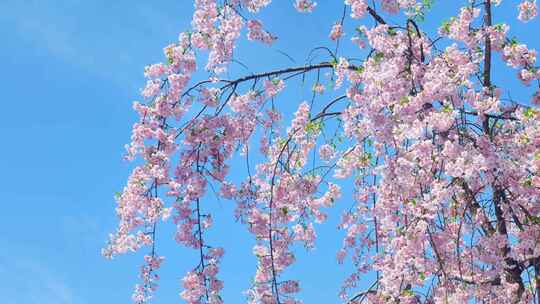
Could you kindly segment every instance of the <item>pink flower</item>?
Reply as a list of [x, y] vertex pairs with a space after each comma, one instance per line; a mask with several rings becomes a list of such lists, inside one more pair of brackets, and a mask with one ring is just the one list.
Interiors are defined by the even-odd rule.
[[262, 24], [260, 21], [256, 20], [250, 20], [247, 22], [248, 30], [247, 39], [252, 40], [260, 41], [267, 44], [271, 44], [277, 39], [269, 33], [263, 29]]
[[236, 195], [237, 191], [235, 187], [235, 186], [228, 182], [223, 182], [220, 191], [221, 189], [220, 193], [224, 198], [231, 199]]
[[221, 91], [219, 88], [203, 88], [201, 91], [202, 94], [200, 102], [205, 105], [212, 107], [216, 107], [218, 104]]
[[531, 81], [535, 79], [536, 77], [535, 73], [532, 71], [528, 69], [522, 69], [518, 74], [518, 79], [521, 80], [524, 85], [529, 86]]
[[344, 33], [343, 32], [342, 25], [339, 23], [335, 23], [332, 28], [329, 36], [332, 40], [336, 40], [343, 36]]
[[503, 52], [503, 60], [505, 60], [509, 66], [516, 68], [521, 67], [527, 67], [534, 66], [536, 59], [537, 54], [535, 50], [529, 49], [526, 45], [522, 44], [513, 43], [504, 47]]
[[470, 26], [474, 21], [480, 14], [480, 9], [477, 8], [463, 7], [458, 17], [446, 22], [439, 30], [439, 33], [443, 35], [447, 35], [451, 38], [465, 43], [469, 46], [473, 46], [479, 42], [482, 37], [477, 35], [470, 31]]
[[233, 111], [239, 113], [249, 112], [253, 104], [257, 97], [254, 91], [249, 91], [249, 92], [243, 95], [237, 96], [232, 97], [228, 104], [232, 110]]
[[165, 73], [166, 71], [166, 67], [164, 64], [160, 63], [152, 65], [146, 67], [145, 70], [145, 77], [150, 78], [155, 78], [159, 77]]
[[351, 17], [356, 19], [361, 18], [365, 15], [366, 11], [367, 11], [368, 5], [366, 0], [345, 0], [345, 4], [350, 5], [351, 7], [352, 12], [351, 13]]
[[300, 289], [298, 281], [293, 281], [289, 280], [289, 281], [282, 282], [279, 288], [280, 292], [282, 292], [288, 294], [292, 293], [296, 293], [300, 291]]
[[366, 44], [362, 38], [355, 36], [351, 38], [351, 42], [356, 45], [360, 48], [362, 49], [366, 47]]
[[141, 95], [146, 98], [149, 98], [157, 95], [160, 91], [162, 82], [159, 80], [149, 80], [146, 85], [146, 87], [142, 90]]
[[242, 1], [249, 11], [253, 13], [258, 13], [261, 8], [265, 7], [271, 3], [271, 0], [242, 0]]
[[328, 161], [333, 158], [335, 154], [335, 150], [332, 146], [328, 144], [323, 144], [319, 149], [319, 157], [323, 160]]
[[[358, 289], [360, 280], [378, 272], [378, 285], [364, 297], [368, 303], [413, 302], [428, 280], [433, 282], [425, 302], [442, 303], [529, 303], [534, 295], [513, 271], [524, 268], [539, 257], [538, 230], [531, 216], [537, 215], [540, 180], [540, 115], [536, 105], [540, 104], [540, 89], [535, 87], [531, 108], [503, 101], [505, 89], [486, 85], [483, 73], [485, 38], [490, 37], [492, 50], [501, 53], [504, 62], [518, 70], [517, 78], [528, 86], [540, 79], [535, 50], [507, 38], [509, 27], [503, 23], [487, 26], [477, 18], [486, 13], [483, 5], [465, 7], [438, 30], [446, 41], [430, 41], [421, 24], [403, 20], [421, 12], [431, 1], [407, 0], [379, 0], [377, 8], [392, 27], [378, 19], [375, 26], [358, 26], [352, 44], [373, 49], [367, 57], [346, 47], [331, 65], [313, 52], [308, 66], [266, 71], [261, 74], [239, 75], [233, 70], [225, 76], [219, 76], [241, 52], [235, 51], [243, 29], [247, 25], [247, 39], [270, 43], [276, 38], [264, 30], [262, 23], [250, 16], [270, 4], [271, 0], [196, 0], [191, 29], [180, 34], [177, 41], [163, 48], [166, 61], [145, 67], [146, 86], [141, 90], [146, 104], [135, 102], [133, 107], [140, 118], [133, 126], [126, 159], [138, 161], [123, 190], [116, 195], [118, 226], [102, 253], [106, 258], [150, 247], [153, 253], [146, 255], [132, 298], [138, 304], [149, 301], [157, 286], [162, 258], [154, 254], [156, 222], [171, 217], [175, 240], [198, 254], [193, 266], [183, 279], [181, 297], [189, 304], [223, 304], [220, 294], [224, 284], [218, 277], [224, 250], [209, 243], [220, 239], [206, 236], [216, 218], [209, 193], [219, 189], [219, 196], [236, 201], [235, 216], [253, 236], [256, 267], [253, 283], [247, 294], [249, 303], [275, 304], [279, 293], [283, 304], [298, 304], [294, 294], [300, 291], [298, 281], [287, 279], [299, 244], [313, 248], [317, 237], [314, 224], [327, 220], [326, 209], [337, 205], [343, 191], [333, 178], [351, 177], [339, 227], [346, 232], [337, 259], [340, 264], [349, 254], [353, 271], [344, 282], [340, 297], [347, 298], [347, 289]], [[301, 78], [286, 85], [313, 83], [312, 101], [295, 102], [296, 111], [283, 100], [270, 100], [284, 89], [286, 79]], [[247, 179], [234, 187], [229, 167], [237, 156], [245, 159], [249, 172]], [[351, 18], [362, 18], [369, 9], [367, 0], [344, 0]], [[537, 14], [537, 0], [521, 0], [519, 20], [529, 21]], [[295, 7], [302, 12], [311, 12], [317, 3], [309, 0], [295, 0]], [[318, 97], [325, 89], [323, 76], [335, 81], [335, 88], [347, 87]], [[344, 35], [342, 23], [334, 25], [329, 36], [335, 41]], [[196, 61], [207, 53], [206, 67]], [[344, 153], [337, 153], [333, 144], [338, 142]], [[387, 17], [402, 11], [405, 16]], [[501, 233], [500, 223], [508, 225]]]
[[298, 11], [304, 13], [311, 13], [314, 9], [316, 7], [317, 3], [311, 0], [296, 0], [295, 5], [294, 5], [297, 10]]
[[340, 88], [343, 82], [348, 71], [349, 66], [350, 66], [348, 61], [344, 58], [340, 58], [335, 69], [335, 74], [337, 77], [335, 81], [335, 89], [336, 89]]
[[537, 4], [536, 0], [526, 0], [521, 2], [518, 6], [519, 13], [518, 18], [519, 20], [523, 22], [527, 22], [533, 19], [537, 16]]
[[283, 80], [279, 79], [274, 79], [272, 80], [265, 80], [264, 83], [265, 92], [267, 97], [271, 98], [277, 95], [285, 86], [285, 84]]
[[319, 93], [319, 94], [323, 94], [325, 90], [325, 86], [323, 84], [319, 83], [313, 86], [313, 91]]
[[339, 264], [342, 264], [347, 254], [346, 250], [342, 249], [338, 251], [337, 255], [337, 259]]

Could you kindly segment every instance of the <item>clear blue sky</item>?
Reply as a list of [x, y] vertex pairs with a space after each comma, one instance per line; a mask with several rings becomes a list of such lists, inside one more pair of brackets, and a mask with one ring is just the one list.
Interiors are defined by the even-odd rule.
[[[1, 197], [0, 232], [0, 302], [8, 304], [52, 304], [127, 303], [137, 278], [141, 255], [126, 255], [109, 262], [100, 256], [100, 249], [116, 226], [114, 192], [121, 190], [132, 166], [122, 160], [123, 146], [129, 140], [131, 125], [137, 117], [130, 107], [144, 81], [142, 74], [144, 65], [162, 60], [162, 47], [175, 40], [180, 31], [189, 28], [193, 1], [181, 0], [145, 1], [65, 0], [1, 0], [0, 5], [0, 48], [2, 104], [0, 164], [0, 191]], [[258, 45], [241, 43], [237, 56], [254, 71], [291, 65], [290, 60], [275, 50], [284, 50], [301, 65], [311, 47], [323, 45], [333, 46], [327, 38], [331, 24], [340, 18], [342, 1], [320, 0], [316, 13], [310, 16], [296, 14], [289, 0], [277, 0], [260, 17], [280, 39], [271, 50]], [[335, 254], [341, 243], [342, 233], [335, 230], [339, 212], [335, 211], [325, 225], [318, 227], [319, 239], [316, 250], [307, 254], [300, 250], [299, 261], [286, 276], [301, 279], [305, 303], [338, 303], [336, 295], [348, 268], [336, 265]], [[252, 239], [243, 226], [232, 221], [232, 202], [209, 201], [217, 212], [217, 226], [209, 236], [213, 245], [224, 246], [226, 251], [221, 278], [225, 280], [224, 300], [228, 303], [241, 303], [255, 270], [255, 260], [251, 253]], [[196, 262], [194, 253], [172, 243], [172, 228], [159, 230], [160, 253], [168, 256], [161, 273], [162, 281], [154, 303], [179, 303], [180, 279]], [[496, 10], [495, 18], [509, 14], [512, 33], [538, 49], [540, 44], [536, 37], [540, 24], [538, 20], [524, 26], [514, 21], [517, 13], [515, 0], [504, 0], [504, 6]], [[437, 0], [433, 18], [424, 23], [433, 30], [436, 18], [458, 11], [454, 0]], [[496, 66], [495, 80], [519, 89], [517, 82], [510, 80], [514, 71]], [[514, 98], [531, 96], [532, 89], [511, 93]], [[337, 207], [350, 205], [350, 197], [344, 197]], [[232, 172], [238, 180], [244, 172]]]

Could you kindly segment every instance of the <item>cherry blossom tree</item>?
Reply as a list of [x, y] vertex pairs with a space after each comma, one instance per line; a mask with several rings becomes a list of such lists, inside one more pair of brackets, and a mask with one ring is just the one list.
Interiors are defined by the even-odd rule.
[[[253, 252], [257, 259], [252, 286], [247, 292], [248, 303], [281, 304], [301, 303], [295, 294], [301, 289], [301, 283], [283, 273], [295, 260], [294, 244], [312, 248], [316, 241], [315, 224], [324, 222], [328, 211], [341, 196], [341, 185], [354, 185], [353, 196], [340, 198], [352, 202], [344, 207], [340, 227], [346, 234], [337, 256], [338, 263], [350, 258], [352, 267], [339, 295], [343, 303], [540, 303], [540, 86], [540, 69], [536, 64], [536, 51], [507, 34], [510, 26], [492, 17], [502, 0], [465, 0], [459, 14], [442, 21], [436, 35], [429, 35], [421, 22], [433, 4], [427, 0], [344, 0], [342, 18], [328, 28], [330, 41], [336, 48], [319, 47], [310, 51], [319, 53], [303, 65], [265, 71], [236, 78], [225, 76], [235, 60], [235, 49], [240, 39], [271, 45], [277, 38], [256, 17], [272, 0], [195, 0], [192, 28], [180, 34], [177, 42], [164, 47], [164, 61], [145, 67], [146, 85], [142, 91], [143, 102], [133, 103], [141, 119], [134, 126], [126, 158], [139, 160], [117, 200], [118, 228], [102, 252], [107, 257], [142, 250], [148, 251], [132, 298], [135, 303], [147, 303], [158, 285], [158, 270], [163, 261], [155, 241], [158, 226], [170, 224], [176, 226], [175, 241], [198, 252], [193, 269], [182, 277], [180, 296], [186, 303], [222, 303], [219, 269], [224, 249], [205, 240], [205, 234], [212, 225], [213, 204], [204, 200], [208, 192], [236, 202], [235, 216], [257, 240]], [[492, 65], [500, 58], [510, 72], [516, 74], [530, 98], [514, 101], [504, 83], [492, 82]], [[299, 78], [305, 79], [312, 91], [312, 99], [304, 101], [282, 100], [283, 92]], [[537, 0], [515, 1], [514, 17], [526, 23], [537, 16]], [[339, 52], [339, 44], [350, 43], [369, 54], [360, 61]], [[309, 13], [319, 8], [313, 0], [295, 0], [290, 13]], [[231, 170], [247, 172], [245, 181], [234, 184], [228, 177]], [[283, 103], [295, 104], [294, 118], [287, 122], [282, 109]], [[228, 168], [234, 155], [245, 158], [246, 166]], [[356, 26], [355, 34], [344, 36], [345, 22]], [[374, 280], [370, 286], [360, 286], [359, 280], [370, 275]], [[259, 154], [264, 160], [254, 165], [249, 155]]]

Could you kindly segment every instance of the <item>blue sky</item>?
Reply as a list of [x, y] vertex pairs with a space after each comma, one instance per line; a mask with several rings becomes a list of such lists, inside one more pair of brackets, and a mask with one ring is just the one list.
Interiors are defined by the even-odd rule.
[[[100, 256], [100, 250], [116, 223], [113, 194], [122, 189], [132, 166], [122, 160], [123, 146], [129, 140], [131, 125], [137, 117], [130, 107], [144, 81], [142, 73], [144, 65], [161, 60], [163, 47], [176, 39], [180, 31], [188, 28], [192, 11], [191, 1], [169, 0], [156, 1], [2, 0], [0, 4], [0, 23], [2, 75], [0, 79], [3, 117], [0, 126], [3, 144], [0, 153], [2, 208], [0, 221], [0, 302], [10, 304], [54, 304], [127, 303], [136, 282], [141, 255], [126, 255], [109, 262]], [[341, 3], [321, 0], [314, 15], [296, 15], [289, 0], [276, 0], [260, 17], [280, 39], [271, 49], [255, 44], [242, 42], [236, 54], [254, 72], [293, 64], [278, 51], [285, 51], [301, 65], [310, 48], [322, 45], [333, 46], [327, 38], [330, 26], [341, 15]], [[342, 233], [334, 233], [339, 213], [335, 210], [325, 225], [318, 227], [319, 240], [316, 250], [307, 254], [301, 249], [299, 263], [289, 271], [288, 278], [301, 278], [305, 303], [338, 303], [336, 293], [348, 269], [335, 263], [335, 254], [340, 245]], [[224, 297], [227, 303], [243, 303], [242, 291], [248, 288], [255, 269], [255, 260], [251, 253], [252, 239], [243, 226], [232, 220], [232, 202], [209, 200], [210, 207], [215, 210], [217, 226], [209, 236], [211, 242], [226, 248], [221, 276], [225, 281]], [[195, 263], [195, 253], [172, 243], [172, 227], [163, 225], [158, 238], [160, 253], [168, 257], [163, 266], [161, 286], [154, 303], [179, 303], [179, 280]], [[510, 14], [511, 33], [538, 49], [540, 44], [534, 35], [540, 24], [537, 20], [526, 26], [514, 22], [516, 1], [505, 0], [504, 6], [496, 10], [495, 18]], [[439, 17], [457, 11], [456, 1], [438, 0], [435, 5], [433, 18], [426, 21], [425, 25], [432, 28]], [[495, 71], [495, 80], [517, 89], [522, 87], [512, 78], [514, 72], [499, 65]], [[291, 110], [303, 92], [294, 90], [283, 96], [296, 98], [286, 102]], [[511, 93], [514, 98], [527, 98], [533, 91], [529, 89]], [[337, 205], [348, 206], [351, 198], [345, 196]], [[245, 173], [235, 171], [232, 176], [238, 181]], [[243, 71], [236, 65], [234, 75]]]

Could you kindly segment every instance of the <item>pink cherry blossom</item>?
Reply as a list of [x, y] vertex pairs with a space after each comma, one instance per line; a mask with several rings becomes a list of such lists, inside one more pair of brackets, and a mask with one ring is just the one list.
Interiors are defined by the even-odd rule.
[[538, 9], [536, 0], [526, 0], [521, 2], [518, 6], [519, 12], [518, 18], [520, 21], [527, 22], [535, 18], [538, 14], [537, 9]]
[[366, 0], [345, 0], [345, 4], [350, 5], [351, 7], [351, 17], [356, 19], [361, 18], [365, 15], [368, 5]]
[[328, 144], [324, 144], [326, 145], [322, 145], [319, 149], [319, 155], [322, 160], [326, 160], [327, 161], [333, 158], [336, 152], [332, 146]]
[[[343, 25], [355, 24], [353, 39], [312, 49], [305, 64], [243, 74], [233, 65], [244, 29], [248, 39], [271, 44], [275, 39], [254, 16], [272, 3], [268, 0], [195, 0], [191, 28], [179, 34], [178, 40], [163, 47], [164, 60], [145, 67], [146, 84], [141, 90], [142, 101], [132, 103], [138, 118], [132, 127], [131, 140], [126, 146], [126, 160], [137, 160], [124, 188], [115, 196], [118, 225], [101, 254], [109, 259], [129, 252], [146, 251], [132, 299], [136, 303], [149, 303], [157, 289], [163, 257], [157, 254], [163, 226], [172, 225], [174, 241], [196, 253], [196, 258], [179, 283], [181, 300], [194, 304], [224, 303], [221, 294], [226, 285], [219, 270], [225, 250], [219, 246], [220, 238], [207, 236], [220, 219], [213, 194], [234, 205], [234, 218], [253, 236], [254, 276], [245, 293], [250, 304], [298, 304], [303, 283], [289, 270], [299, 257], [298, 246], [317, 251], [319, 226], [334, 215], [329, 208], [340, 209], [338, 263], [348, 272], [338, 296], [347, 303], [535, 303], [539, 301], [540, 219], [540, 91], [536, 49], [509, 36], [510, 30], [497, 0], [470, 3], [465, 1], [455, 17], [449, 14], [438, 29], [440, 37], [419, 20], [430, 13], [431, 1], [401, 0], [344, 0], [343, 20], [333, 26], [329, 37], [336, 41], [343, 36]], [[537, 1], [527, 0], [519, 3], [519, 20], [528, 21], [537, 15]], [[312, 12], [316, 5], [314, 1], [297, 0], [292, 3], [299, 12]], [[500, 81], [495, 72], [514, 78], [521, 87]], [[244, 181], [236, 178], [242, 168], [246, 171]], [[524, 90], [524, 94], [511, 95], [511, 90]], [[302, 99], [290, 94], [301, 90]]]
[[310, 13], [314, 10], [318, 3], [311, 0], [295, 0], [295, 4], [294, 5], [297, 10], [298, 11], [304, 13]]
[[266, 95], [269, 99], [275, 96], [281, 91], [282, 91], [285, 86], [285, 84], [283, 80], [279, 79], [276, 79], [272, 80], [265, 80], [264, 85]]
[[276, 38], [266, 31], [264, 30], [261, 22], [257, 20], [249, 20], [247, 23], [248, 30], [248, 34], [247, 36], [249, 40], [255, 40], [260, 41], [267, 44], [272, 44], [276, 39]]
[[335, 23], [332, 28], [329, 36], [331, 40], [336, 40], [343, 36], [344, 34], [342, 26], [340, 23]]

